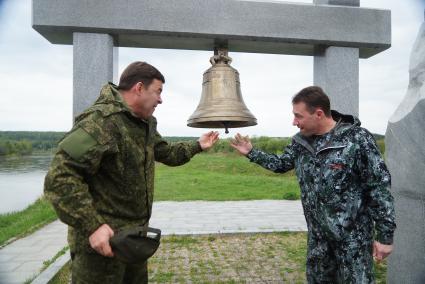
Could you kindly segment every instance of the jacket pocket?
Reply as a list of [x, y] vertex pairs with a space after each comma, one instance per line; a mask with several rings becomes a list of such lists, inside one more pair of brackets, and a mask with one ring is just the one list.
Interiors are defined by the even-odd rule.
[[319, 194], [320, 199], [325, 203], [334, 203], [339, 202], [342, 197], [342, 194], [346, 191], [350, 184], [350, 167], [348, 163], [343, 158], [335, 157], [331, 157], [323, 162], [321, 166], [321, 186]]

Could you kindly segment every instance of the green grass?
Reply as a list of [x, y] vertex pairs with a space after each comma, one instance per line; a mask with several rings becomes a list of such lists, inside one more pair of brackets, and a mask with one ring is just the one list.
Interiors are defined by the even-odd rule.
[[[149, 275], [149, 283], [282, 283], [306, 283], [305, 272], [305, 266], [307, 246], [306, 232], [282, 232], [279, 233], [237, 234], [185, 236], [164, 236], [157, 252], [149, 261], [148, 265]], [[67, 283], [70, 276], [69, 263], [55, 277], [49, 284], [56, 284]], [[386, 266], [385, 261], [375, 266], [376, 283], [385, 283]]]
[[14, 237], [22, 237], [28, 234], [33, 232], [42, 226], [46, 224], [51, 222], [57, 218], [55, 213], [51, 205], [44, 199], [40, 198], [33, 204], [28, 207], [24, 210], [19, 212], [15, 212], [4, 214], [0, 214], [0, 246], [4, 244], [9, 240]]
[[155, 183], [155, 200], [160, 201], [171, 200], [175, 201], [196, 200], [220, 201], [239, 200], [280, 199], [288, 199], [293, 200], [301, 198], [298, 183], [292, 171], [283, 175], [274, 173], [266, 170], [255, 164], [249, 162], [247, 158], [233, 154], [218, 154], [203, 154], [195, 156], [189, 163], [179, 167], [170, 167], [160, 164], [157, 165]]
[[60, 250], [52, 259], [47, 260], [43, 262], [43, 266], [41, 270], [42, 271], [43, 271], [52, 264], [60, 257], [69, 251], [69, 246], [66, 246]]
[[[156, 170], [155, 201], [175, 201], [198, 200], [214, 201], [235, 200], [281, 199], [300, 199], [299, 187], [295, 177], [292, 172], [283, 175], [270, 172], [250, 162], [245, 158], [235, 154], [207, 153], [197, 155], [188, 163], [179, 167], [169, 167], [158, 163]], [[14, 212], [6, 214], [0, 214], [0, 246], [13, 237], [23, 237], [57, 218], [52, 207], [43, 197], [21, 212]]]
[[70, 262], [67, 262], [60, 270], [48, 283], [49, 284], [66, 284], [70, 283], [69, 281], [71, 273], [71, 266]]
[[375, 263], [374, 270], [376, 278], [376, 284], [385, 284], [386, 282], [387, 263], [387, 261], [385, 260], [378, 263]]

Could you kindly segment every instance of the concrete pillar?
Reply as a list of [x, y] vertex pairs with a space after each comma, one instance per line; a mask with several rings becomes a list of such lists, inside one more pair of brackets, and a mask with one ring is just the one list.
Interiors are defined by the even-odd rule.
[[405, 283], [410, 284], [425, 284], [425, 149], [424, 144], [425, 134], [425, 23], [423, 23], [418, 35], [411, 54], [409, 72], [409, 86], [405, 97], [389, 121], [385, 137], [387, 162], [392, 178], [392, 192], [395, 199], [396, 219], [397, 228], [395, 232], [394, 245], [394, 251], [389, 258], [388, 265], [387, 282], [391, 284]]
[[[330, 98], [331, 102], [331, 108], [346, 114], [359, 115], [359, 49], [355, 48], [328, 46], [318, 46], [315, 48], [314, 63], [314, 85], [321, 86]], [[314, 0], [314, 4], [319, 5], [331, 5], [360, 6], [360, 0]]]
[[85, 33], [74, 32], [73, 35], [73, 117], [75, 117], [91, 105], [92, 105], [99, 95], [101, 87], [109, 81], [117, 82], [118, 62], [118, 48], [114, 46], [114, 40], [112, 36], [107, 34]]

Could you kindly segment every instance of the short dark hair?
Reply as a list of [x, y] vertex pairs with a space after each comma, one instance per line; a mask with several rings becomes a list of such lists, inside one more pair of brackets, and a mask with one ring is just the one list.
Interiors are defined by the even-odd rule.
[[311, 86], [305, 88], [300, 91], [294, 96], [292, 100], [292, 104], [298, 104], [296, 103], [304, 102], [310, 114], [314, 113], [317, 108], [321, 108], [326, 116], [329, 117], [331, 116], [330, 100], [323, 90], [323, 89], [317, 86]]
[[121, 75], [118, 87], [118, 89], [127, 91], [131, 89], [136, 83], [141, 82], [147, 87], [151, 84], [154, 79], [161, 80], [164, 84], [165, 82], [164, 76], [156, 68], [149, 64], [145, 62], [140, 61], [136, 61], [127, 66]]

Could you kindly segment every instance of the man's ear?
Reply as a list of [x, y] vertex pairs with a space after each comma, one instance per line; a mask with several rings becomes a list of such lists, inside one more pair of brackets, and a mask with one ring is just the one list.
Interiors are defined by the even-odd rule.
[[144, 88], [144, 84], [141, 82], [137, 82], [137, 83], [133, 85], [132, 90], [136, 92], [136, 93], [140, 93], [143, 88]]
[[137, 85], [138, 91], [142, 91], [140, 90], [144, 89], [144, 85], [143, 82], [138, 82]]
[[316, 114], [318, 118], [323, 118], [325, 116], [324, 112], [321, 108], [317, 108], [316, 110]]

